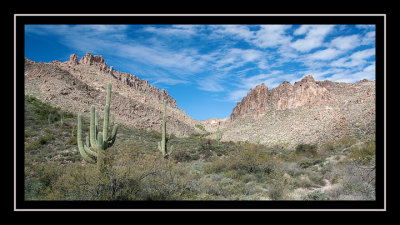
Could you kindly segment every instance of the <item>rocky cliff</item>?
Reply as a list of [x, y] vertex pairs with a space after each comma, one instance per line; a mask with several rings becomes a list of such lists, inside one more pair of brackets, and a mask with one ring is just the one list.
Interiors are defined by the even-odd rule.
[[270, 91], [263, 83], [253, 89], [236, 105], [230, 117], [231, 121], [223, 130], [223, 141], [243, 141], [258, 142], [270, 145], [282, 143], [293, 146], [300, 143], [322, 143], [328, 140], [340, 139], [345, 136], [352, 136], [360, 138], [375, 136], [375, 81], [364, 80], [354, 83], [346, 83], [327, 81], [316, 81], [310, 74], [292, 85], [286, 81]]
[[237, 103], [230, 117], [232, 121], [238, 118], [251, 117], [258, 118], [264, 115], [268, 110], [281, 110], [292, 109], [306, 105], [313, 106], [329, 105], [333, 106], [337, 104], [337, 102], [333, 100], [329, 91], [322, 85], [317, 84], [313, 77], [311, 75], [304, 77], [301, 81], [297, 82], [292, 85], [286, 81], [282, 83], [277, 87], [272, 89], [269, 91], [267, 86], [263, 83], [250, 90], [249, 94], [243, 98], [241, 102]]
[[187, 134], [199, 132], [195, 127], [196, 121], [185, 113], [184, 111], [178, 108], [175, 100], [166, 91], [150, 85], [148, 81], [140, 79], [134, 75], [114, 70], [112, 66], [110, 67], [106, 64], [102, 56], [96, 56], [88, 53], [80, 59], [77, 55], [72, 54], [69, 61], [65, 62], [54, 61], [49, 63], [35, 62], [25, 58], [25, 94], [34, 96], [45, 102], [71, 112], [87, 114], [90, 110], [90, 105], [95, 105], [101, 117], [104, 110], [104, 104], [107, 84], [112, 83], [112, 93], [111, 114], [115, 116], [116, 121], [133, 127], [144, 128], [149, 128], [157, 131], [161, 131], [161, 126], [163, 107], [163, 101], [167, 100], [168, 131], [176, 134], [180, 134], [182, 130]]

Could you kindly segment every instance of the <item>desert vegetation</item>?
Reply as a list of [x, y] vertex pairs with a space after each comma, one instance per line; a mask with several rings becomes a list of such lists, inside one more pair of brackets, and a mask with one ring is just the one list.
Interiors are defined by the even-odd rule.
[[[78, 126], [78, 116], [48, 105], [31, 96], [25, 95], [25, 152], [25, 200], [375, 200], [375, 141], [370, 139], [358, 139], [346, 137], [319, 145], [299, 144], [294, 148], [290, 148], [283, 144], [272, 146], [246, 142], [228, 142], [210, 138], [208, 134], [200, 135], [180, 136], [133, 128], [120, 124], [115, 142], [104, 151], [102, 170], [97, 169], [97, 165], [89, 162], [83, 158], [78, 149], [77, 128], [81, 129], [82, 137], [89, 136], [91, 128], [89, 115], [81, 115], [81, 124]], [[167, 144], [174, 147], [168, 158], [157, 149]], [[101, 123], [97, 123], [96, 130], [108, 130], [110, 134], [114, 122], [110, 121], [106, 128]]]

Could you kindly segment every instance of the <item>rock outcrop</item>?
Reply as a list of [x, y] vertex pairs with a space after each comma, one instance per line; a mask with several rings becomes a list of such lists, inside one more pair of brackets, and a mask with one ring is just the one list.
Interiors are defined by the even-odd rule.
[[295, 82], [293, 86], [289, 82], [285, 81], [275, 88], [274, 88], [269, 91], [265, 84], [258, 85], [254, 90], [251, 88], [249, 94], [242, 99], [233, 110], [230, 118], [232, 121], [238, 118], [251, 117], [258, 118], [264, 115], [268, 110], [279, 110], [294, 109], [299, 107], [308, 105], [309, 106], [333, 105], [337, 104], [332, 98], [328, 90], [317, 83], [311, 75], [308, 75], [298, 82]]
[[269, 105], [269, 95], [267, 86], [263, 83], [255, 87], [255, 89], [250, 89], [250, 91], [248, 95], [243, 98], [241, 102], [239, 102], [233, 110], [233, 111], [230, 117], [232, 121], [233, 120], [239, 118], [247, 117], [250, 116], [256, 118], [257, 118], [265, 114], [267, 110], [269, 110], [270, 106]]
[[292, 85], [286, 81], [266, 93], [267, 87], [263, 85], [259, 85], [246, 96], [234, 109], [231, 115], [231, 122], [220, 130], [223, 134], [222, 141], [246, 141], [268, 145], [283, 145], [293, 147], [300, 143], [315, 144], [321, 144], [327, 141], [336, 140], [348, 136], [360, 138], [374, 138], [376, 133], [375, 110], [375, 81], [362, 80], [354, 83], [347, 83], [327, 81], [315, 81], [312, 76], [307, 76]]
[[167, 132], [171, 133], [180, 134], [183, 130], [186, 135], [199, 131], [195, 127], [196, 121], [185, 113], [185, 112], [177, 107], [176, 101], [170, 96], [166, 90], [161, 90], [153, 86], [146, 80], [139, 79], [137, 76], [114, 70], [114, 67], [108, 67], [102, 56], [96, 56], [88, 53], [79, 60], [78, 56], [74, 54], [70, 54], [70, 60], [66, 62], [55, 61], [48, 63], [41, 62], [37, 63], [25, 58], [25, 94], [34, 96], [45, 102], [73, 113], [79, 113], [90, 112], [90, 105], [95, 105], [99, 111], [100, 117], [103, 110], [107, 84], [112, 83], [112, 95], [113, 103], [110, 109], [115, 117], [116, 121], [133, 127], [150, 129], [158, 131], [161, 131], [161, 125], [163, 109], [163, 100], [167, 101], [168, 120], [169, 122]]
[[[92, 55], [91, 53], [86, 53], [86, 55], [81, 58], [78, 63], [79, 56], [72, 54], [70, 56], [70, 61], [67, 63], [68, 67], [64, 67], [64, 63], [60, 65], [67, 70], [73, 74], [88, 70], [92, 72], [96, 72], [100, 74], [107, 74], [111, 77], [120, 81], [124, 84], [132, 88], [161, 103], [166, 100], [168, 105], [172, 107], [177, 108], [177, 104], [175, 100], [164, 90], [160, 90], [156, 87], [150, 85], [148, 81], [139, 79], [137, 76], [122, 72], [118, 71], [115, 71], [113, 66], [108, 66], [105, 62], [103, 56]], [[80, 76], [84, 79], [86, 77]], [[89, 82], [91, 80], [86, 80]]]

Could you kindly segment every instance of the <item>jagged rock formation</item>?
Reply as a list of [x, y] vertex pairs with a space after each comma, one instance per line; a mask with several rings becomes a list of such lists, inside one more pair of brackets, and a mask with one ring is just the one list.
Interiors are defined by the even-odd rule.
[[292, 85], [286, 81], [270, 90], [263, 84], [257, 86], [248, 93], [234, 108], [230, 118], [232, 122], [222, 129], [224, 134], [222, 140], [229, 141], [241, 141], [260, 142], [268, 145], [283, 144], [291, 146], [301, 143], [314, 143], [319, 144], [329, 140], [339, 139], [345, 136], [353, 136], [359, 138], [375, 137], [375, 81], [364, 80], [354, 83], [343, 83], [328, 81], [316, 81], [310, 74]]
[[250, 117], [258, 118], [264, 115], [268, 110], [279, 110], [292, 109], [306, 105], [314, 106], [327, 105], [333, 105], [338, 104], [331, 97], [329, 91], [324, 87], [315, 82], [314, 78], [310, 75], [305, 77], [299, 82], [297, 82], [292, 86], [289, 82], [285, 81], [278, 86], [269, 91], [268, 90], [264, 83], [255, 87], [255, 89], [250, 89], [249, 94], [242, 99], [242, 101], [237, 104], [230, 117], [232, 121], [238, 118]]
[[168, 120], [167, 132], [172, 133], [179, 134], [183, 131], [188, 134], [200, 131], [195, 128], [196, 121], [185, 113], [185, 112], [177, 107], [176, 101], [168, 94], [166, 90], [162, 90], [150, 85], [148, 81], [140, 79], [134, 75], [114, 70], [112, 66], [108, 67], [102, 56], [96, 56], [88, 53], [79, 60], [78, 55], [72, 54], [69, 61], [65, 62], [54, 61], [49, 63], [35, 62], [25, 58], [25, 94], [34, 96], [45, 102], [71, 112], [76, 113], [90, 112], [90, 105], [95, 105], [99, 112], [99, 116], [102, 116], [106, 92], [107, 84], [111, 82], [113, 91], [112, 98], [113, 103], [110, 109], [117, 122], [134, 127], [143, 128], [149, 128], [160, 132], [162, 123], [163, 101], [167, 101]]
[[267, 86], [263, 83], [263, 84], [256, 86], [255, 89], [250, 89], [250, 91], [248, 95], [243, 98], [241, 102], [239, 102], [233, 110], [233, 111], [230, 117], [232, 121], [238, 118], [241, 118], [251, 116], [255, 118], [257, 118], [265, 114], [267, 110], [271, 109], [270, 108], [269, 99], [269, 95]]

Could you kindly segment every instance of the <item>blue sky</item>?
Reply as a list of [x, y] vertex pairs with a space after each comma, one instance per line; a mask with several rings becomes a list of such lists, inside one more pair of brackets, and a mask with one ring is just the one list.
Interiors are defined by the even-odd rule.
[[340, 82], [354, 82], [364, 79], [375, 80], [375, 26], [371, 25], [25, 25], [25, 57], [37, 62], [68, 61], [70, 54], [75, 53], [81, 58], [88, 52], [103, 56], [107, 64], [117, 70], [135, 75], [141, 79], [146, 79], [152, 85], [165, 90], [176, 100], [179, 108], [185, 110], [187, 114], [198, 120], [229, 117], [236, 104], [253, 88], [258, 84], [265, 83], [270, 90], [284, 81], [293, 83], [310, 74], [317, 80], [328, 80]]

